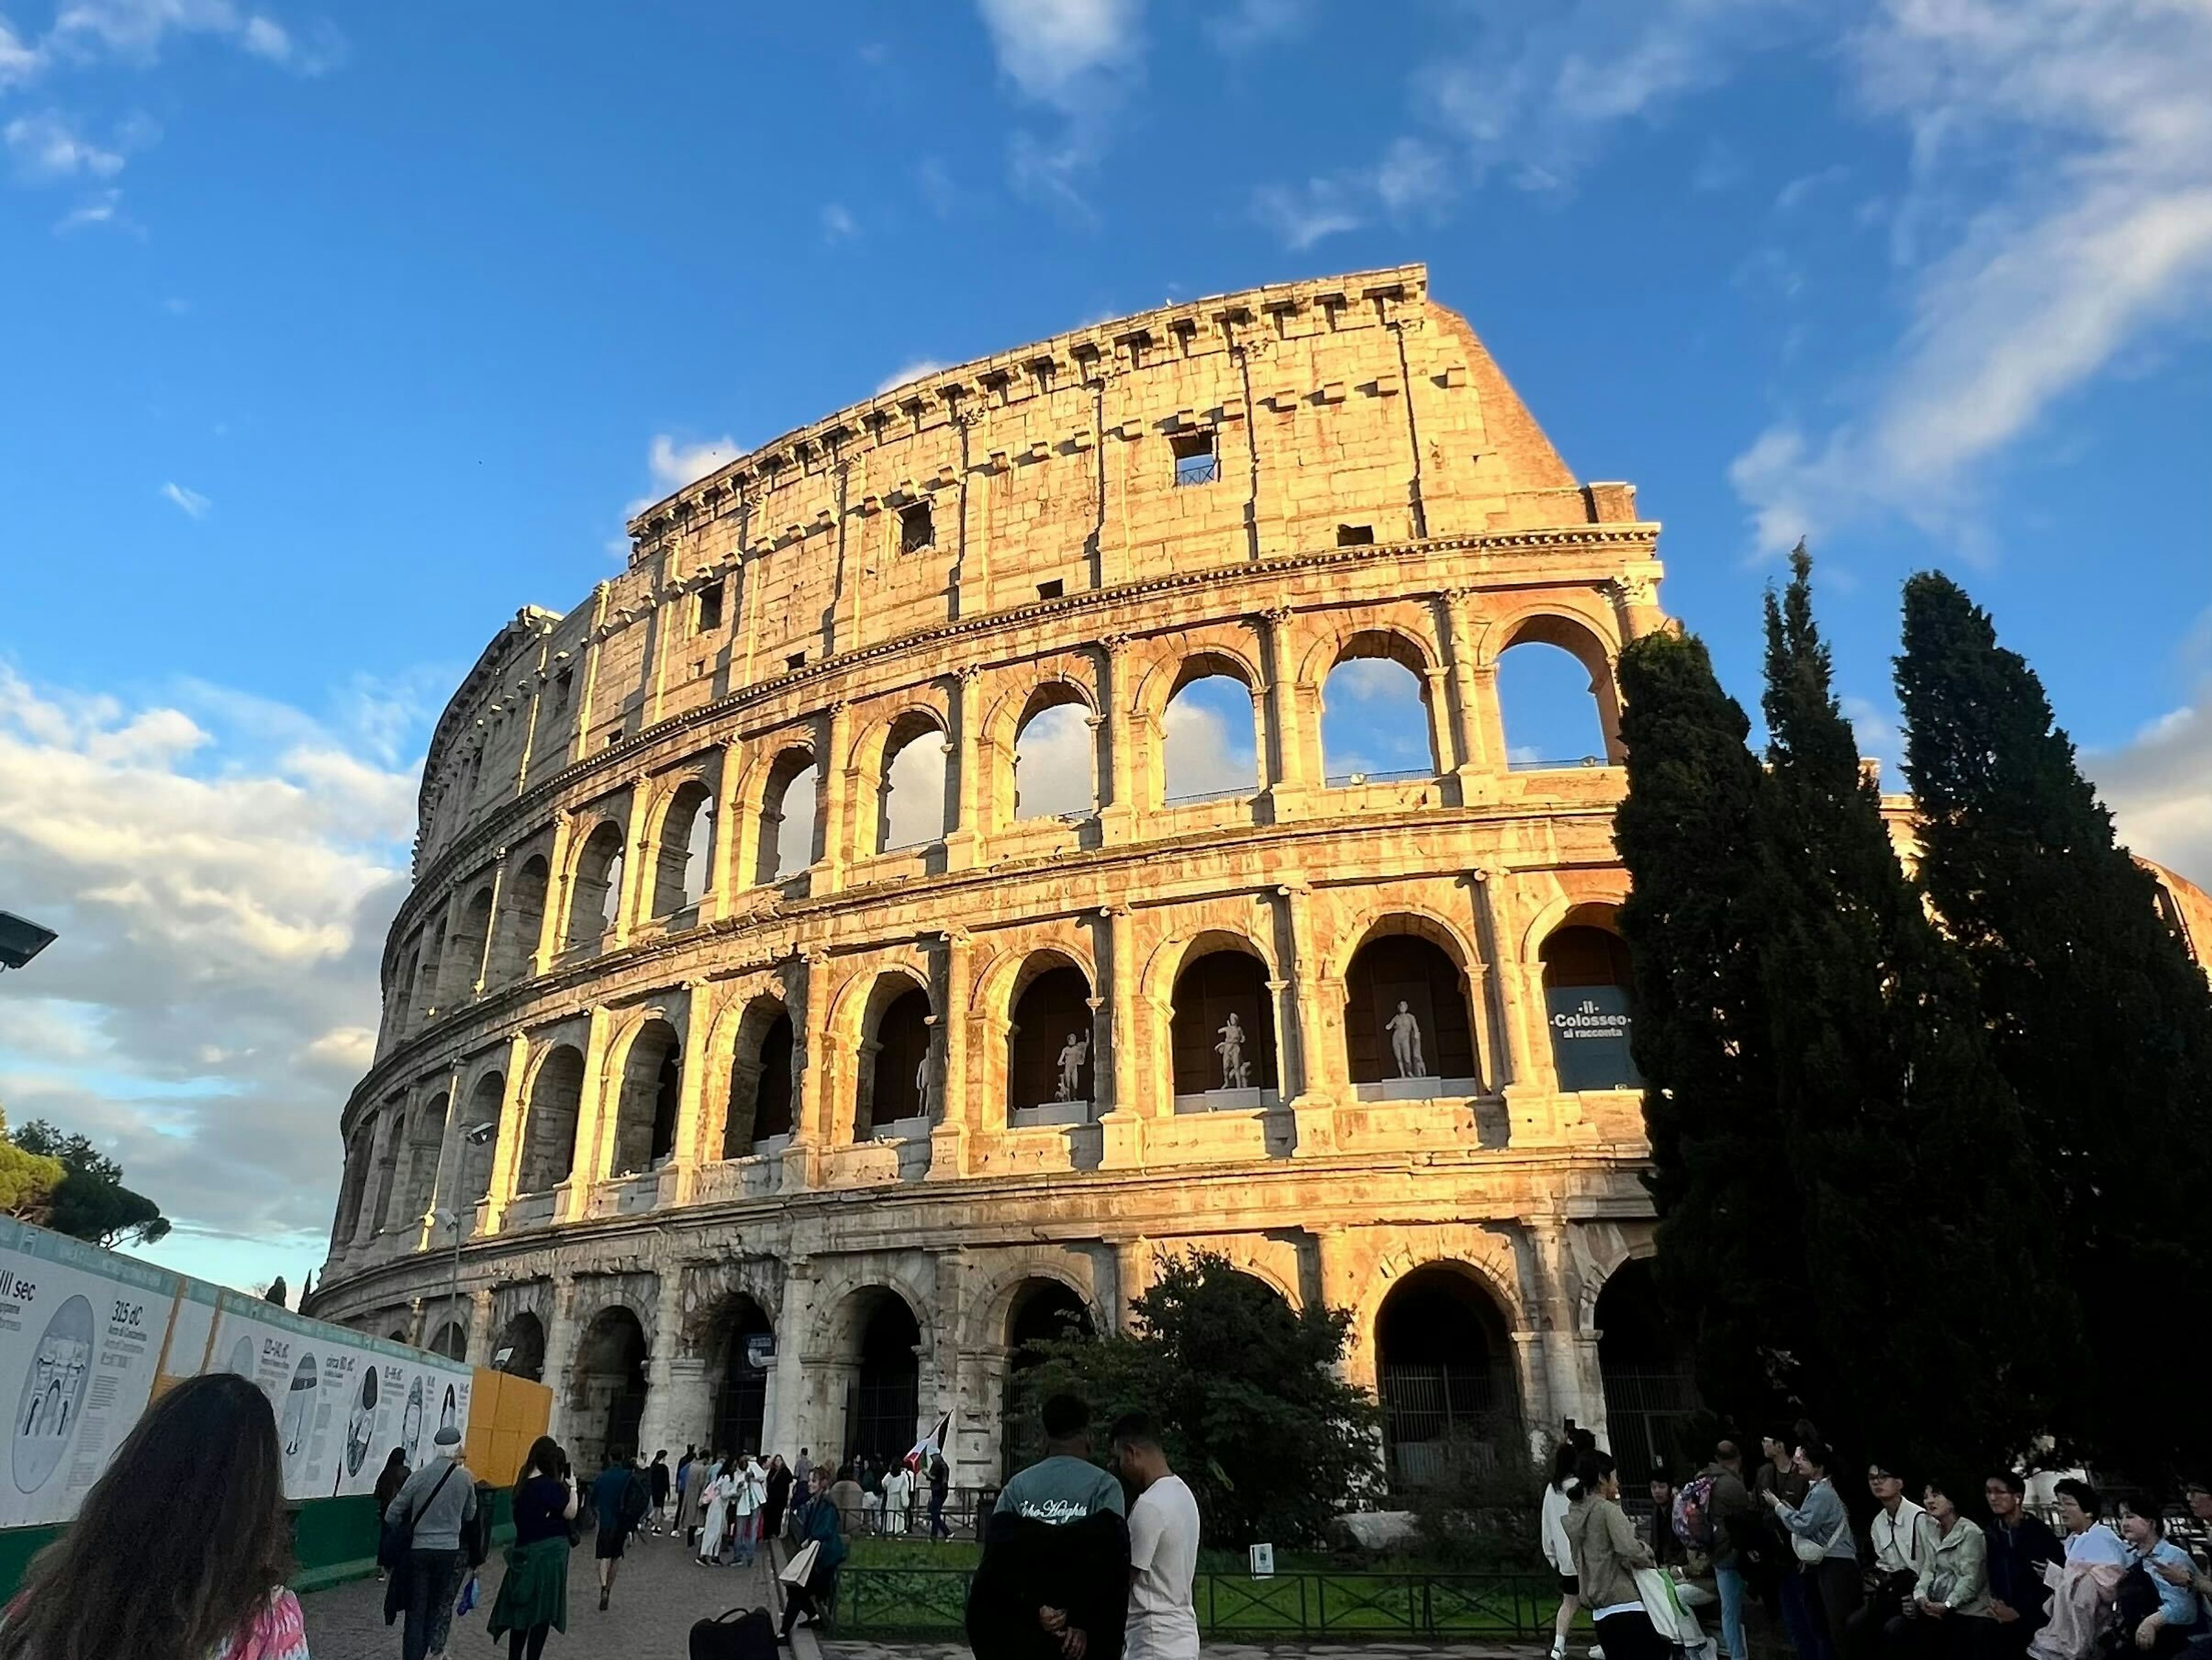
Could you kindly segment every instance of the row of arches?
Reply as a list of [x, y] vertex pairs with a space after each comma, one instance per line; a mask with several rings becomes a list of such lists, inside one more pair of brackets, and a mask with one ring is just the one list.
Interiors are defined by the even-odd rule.
[[[827, 1374], [806, 1397], [817, 1408], [804, 1421], [776, 1423], [779, 1346], [787, 1340], [771, 1310], [744, 1292], [724, 1296], [692, 1328], [688, 1341], [700, 1363], [694, 1397], [660, 1415], [662, 1434], [732, 1451], [769, 1450], [779, 1426], [823, 1456], [896, 1461], [913, 1444], [925, 1414], [923, 1359], [931, 1353], [927, 1309], [896, 1285], [875, 1283], [851, 1291], [800, 1341], [807, 1367]], [[1518, 1381], [1511, 1319], [1484, 1274], [1464, 1262], [1435, 1259], [1401, 1274], [1381, 1300], [1364, 1338], [1379, 1407], [1385, 1477], [1397, 1493], [1449, 1483], [1524, 1440], [1531, 1426]], [[1632, 1258], [1609, 1276], [1595, 1300], [1596, 1357], [1609, 1442], [1629, 1481], [1639, 1481], [1684, 1456], [1680, 1440], [1698, 1411], [1689, 1354], [1663, 1323], [1644, 1261]], [[536, 1312], [518, 1312], [494, 1335], [489, 1360], [500, 1370], [554, 1385], [563, 1438], [582, 1468], [594, 1468], [613, 1449], [637, 1449], [651, 1403], [651, 1342], [638, 1313], [617, 1302], [585, 1316], [564, 1375], [546, 1378], [547, 1331]], [[1000, 1324], [992, 1331], [1000, 1477], [1040, 1456], [1030, 1379], [1047, 1343], [1095, 1336], [1105, 1316], [1069, 1282], [1041, 1275], [1018, 1281], [1004, 1298]], [[1296, 1319], [1290, 1301], [1267, 1282], [1243, 1274], [1256, 1318]], [[461, 1341], [458, 1324], [445, 1326], [433, 1347]]]
[[[626, 903], [644, 921], [665, 924], [695, 913], [712, 885], [723, 810], [706, 775], [690, 775], [650, 805], [609, 813], [584, 826], [556, 866], [555, 850], [532, 849], [507, 872], [480, 873], [447, 911], [430, 919], [403, 947], [386, 1000], [394, 1030], [403, 1030], [480, 992], [523, 979], [558, 953], [596, 948], [621, 928]], [[1455, 745], [1440, 696], [1445, 672], [1429, 648], [1407, 633], [1375, 628], [1340, 641], [1318, 687], [1322, 781], [1331, 787], [1437, 775], [1449, 769]], [[1146, 721], [1156, 722], [1160, 776], [1139, 794], [1156, 806], [1256, 794], [1281, 761], [1270, 761], [1267, 705], [1267, 676], [1259, 661], [1225, 648], [1206, 648], [1178, 660]], [[1540, 615], [1522, 620], [1495, 663], [1508, 767], [1591, 766], [1617, 753], [1617, 711], [1606, 643], [1583, 622]], [[1114, 734], [1097, 694], [1075, 679], [1054, 678], [1022, 693], [1020, 707], [989, 723], [1012, 760], [1005, 803], [974, 807], [1005, 822], [1087, 818], [1115, 794]], [[873, 727], [852, 759], [873, 787], [855, 837], [872, 854], [931, 848], [965, 827], [951, 713], [920, 705]], [[817, 733], [775, 745], [756, 773], [727, 799], [747, 819], [746, 868], [730, 873], [740, 886], [783, 884], [823, 861], [842, 829], [829, 823]], [[629, 814], [650, 812], [635, 848]]]

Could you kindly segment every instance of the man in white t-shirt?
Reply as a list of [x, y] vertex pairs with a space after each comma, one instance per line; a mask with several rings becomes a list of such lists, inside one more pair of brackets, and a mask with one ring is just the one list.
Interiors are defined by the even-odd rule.
[[1116, 1468], [1138, 1495], [1127, 1511], [1132, 1580], [1124, 1660], [1197, 1660], [1200, 1642], [1192, 1594], [1202, 1527], [1192, 1491], [1170, 1468], [1150, 1419], [1133, 1413], [1115, 1421], [1110, 1440]]

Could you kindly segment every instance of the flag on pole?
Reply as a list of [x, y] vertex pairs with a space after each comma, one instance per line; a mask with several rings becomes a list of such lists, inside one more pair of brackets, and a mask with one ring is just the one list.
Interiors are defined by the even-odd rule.
[[930, 1459], [942, 1451], [945, 1442], [950, 1432], [950, 1412], [941, 1415], [935, 1424], [906, 1456], [902, 1462], [907, 1470], [919, 1473], [925, 1468]]

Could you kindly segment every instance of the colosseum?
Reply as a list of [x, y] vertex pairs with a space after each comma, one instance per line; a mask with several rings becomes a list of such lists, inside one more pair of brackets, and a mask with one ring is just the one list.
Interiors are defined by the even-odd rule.
[[[1650, 1234], [1609, 819], [1622, 789], [1611, 665], [1625, 641], [1659, 626], [1657, 535], [1626, 483], [1578, 483], [1474, 333], [1410, 265], [1175, 305], [930, 374], [776, 439], [636, 516], [628, 568], [565, 615], [526, 608], [494, 637], [438, 723], [425, 769], [415, 883], [388, 939], [379, 1055], [343, 1112], [344, 1181], [316, 1313], [548, 1381], [559, 1433], [588, 1469], [611, 1444], [899, 1454], [945, 1413], [958, 1482], [992, 1486], [1018, 1451], [1003, 1426], [1032, 1339], [1122, 1323], [1164, 1256], [1218, 1252], [1289, 1300], [1352, 1311], [1351, 1377], [1379, 1394], [1391, 1480], [1418, 1483], [1447, 1437], [1582, 1422], [1636, 1463], [1692, 1395], [1642, 1278]], [[1522, 649], [1571, 655], [1595, 754], [1528, 757], [1501, 716], [1500, 664]], [[1403, 677], [1419, 765], [1363, 772], [1327, 752], [1333, 691], [1377, 673]], [[1184, 702], [1227, 707], [1243, 778], [1191, 775]]]

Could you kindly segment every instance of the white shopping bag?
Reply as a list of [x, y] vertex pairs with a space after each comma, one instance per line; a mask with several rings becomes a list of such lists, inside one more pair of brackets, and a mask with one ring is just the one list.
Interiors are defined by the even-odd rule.
[[779, 1579], [786, 1584], [803, 1586], [809, 1581], [819, 1555], [819, 1542], [810, 1540], [794, 1554], [790, 1561], [778, 1575]]

